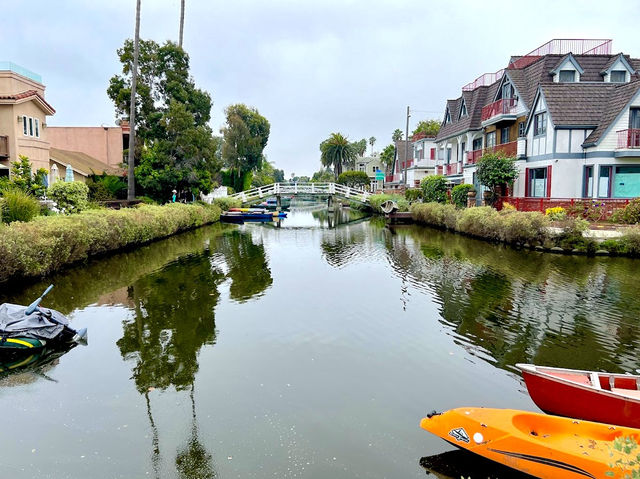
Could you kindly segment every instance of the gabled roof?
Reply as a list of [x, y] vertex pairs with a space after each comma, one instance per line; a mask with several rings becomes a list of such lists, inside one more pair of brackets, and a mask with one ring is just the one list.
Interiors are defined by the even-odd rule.
[[585, 140], [584, 145], [588, 145], [597, 144], [622, 112], [636, 95], [640, 89], [640, 80], [635, 82], [620, 84], [614, 84], [615, 86], [604, 109], [601, 120], [597, 127]]
[[573, 55], [572, 53], [567, 53], [569, 54], [564, 55], [557, 64], [550, 72], [551, 75], [555, 75], [558, 74], [562, 67], [569, 61], [581, 75], [584, 73], [584, 70], [580, 64]]
[[[452, 121], [442, 125], [435, 141], [437, 141], [457, 135], [469, 130], [476, 130], [481, 128], [481, 114], [482, 108], [486, 103], [486, 98], [493, 98], [497, 89], [499, 82], [496, 82], [489, 86], [482, 86], [470, 91], [463, 91], [461, 96], [454, 100], [448, 100], [447, 105], [452, 115]], [[467, 116], [459, 118], [459, 112], [464, 98], [467, 109]]]
[[600, 73], [603, 75], [609, 74], [614, 64], [619, 60], [621, 61], [630, 74], [635, 74], [636, 70], [630, 63], [630, 59], [627, 58], [621, 53], [615, 56], [614, 56], [609, 60]]
[[55, 109], [35, 90], [29, 90], [16, 94], [4, 94], [0, 95], [0, 104], [10, 104], [21, 103], [28, 100], [33, 98], [39, 105], [42, 110], [48, 115], [52, 115], [55, 114]]
[[51, 148], [49, 155], [52, 160], [64, 166], [70, 164], [75, 171], [85, 176], [88, 176], [93, 174], [100, 175], [104, 173], [118, 175], [123, 173], [122, 169], [112, 167], [86, 154], [81, 152]]

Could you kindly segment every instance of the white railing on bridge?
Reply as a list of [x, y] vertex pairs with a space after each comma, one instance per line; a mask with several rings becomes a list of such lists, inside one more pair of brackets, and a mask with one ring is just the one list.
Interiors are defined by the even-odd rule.
[[294, 195], [298, 194], [323, 196], [330, 195], [335, 195], [359, 202], [364, 203], [368, 202], [371, 193], [362, 189], [358, 189], [335, 183], [276, 183], [255, 188], [231, 195], [232, 198], [239, 198], [244, 203], [248, 203], [265, 198], [278, 195]]

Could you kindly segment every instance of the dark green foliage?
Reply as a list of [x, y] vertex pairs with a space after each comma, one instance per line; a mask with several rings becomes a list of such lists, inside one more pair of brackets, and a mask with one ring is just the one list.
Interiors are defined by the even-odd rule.
[[612, 221], [619, 223], [631, 224], [635, 224], [640, 223], [640, 198], [635, 198], [628, 203], [623, 209], [619, 209], [615, 210], [611, 218]]
[[42, 197], [44, 194], [46, 189], [45, 182], [48, 172], [42, 168], [38, 169], [33, 175], [29, 158], [23, 155], [19, 155], [19, 161], [13, 162], [11, 166], [11, 180], [4, 185], [8, 186], [12, 186], [32, 195], [38, 197]]
[[89, 199], [93, 201], [106, 201], [111, 200], [126, 199], [127, 191], [127, 182], [121, 177], [113, 175], [107, 175], [106, 173], [102, 175], [94, 175], [87, 180], [86, 184], [89, 189]]
[[320, 144], [321, 158], [322, 165], [328, 168], [332, 168], [336, 179], [342, 172], [344, 168], [353, 169], [355, 166], [355, 160], [357, 156], [357, 152], [354, 147], [342, 133], [332, 133], [329, 138], [325, 140]]
[[255, 172], [254, 172], [251, 183], [251, 187], [258, 187], [263, 186], [274, 183], [284, 181], [284, 171], [276, 169], [267, 161], [262, 162], [262, 168]]
[[365, 139], [361, 139], [360, 141], [354, 142], [351, 144], [357, 155], [361, 156], [361, 157], [365, 155], [367, 146], [367, 140]]
[[264, 158], [263, 151], [267, 144], [270, 132], [270, 125], [267, 119], [259, 114], [258, 110], [242, 104], [236, 104], [225, 108], [226, 124], [221, 130], [224, 140], [222, 147], [222, 158], [227, 169], [232, 175], [233, 179], [229, 185], [234, 187], [235, 191], [242, 191], [248, 186], [245, 179], [247, 174], [261, 169]]
[[29, 222], [16, 222], [9, 225], [0, 227], [0, 257], [4, 258], [0, 264], [0, 283], [15, 277], [29, 277], [45, 275], [77, 261], [83, 261], [92, 256], [144, 243], [174, 234], [178, 232], [219, 220], [220, 208], [214, 205], [186, 205], [177, 203], [163, 206], [143, 206], [118, 210], [89, 210], [75, 215], [44, 217], [40, 216]]
[[480, 183], [493, 190], [504, 185], [511, 184], [518, 176], [518, 171], [515, 162], [515, 158], [506, 156], [501, 150], [496, 153], [486, 153], [478, 160], [476, 174]]
[[370, 184], [370, 180], [368, 176], [365, 172], [361, 171], [346, 171], [339, 175], [337, 182], [340, 184], [356, 188], [360, 188], [368, 186]]
[[467, 206], [468, 193], [475, 190], [474, 186], [470, 184], [461, 184], [456, 186], [452, 189], [451, 196], [451, 200], [453, 204], [460, 208], [463, 208]]
[[30, 221], [35, 217], [40, 214], [40, 205], [37, 199], [33, 197], [30, 193], [25, 192], [19, 188], [15, 187], [5, 190], [2, 195], [1, 204], [2, 222], [9, 223], [16, 221], [20, 221], [25, 222]]
[[385, 172], [389, 172], [393, 166], [394, 161], [396, 152], [394, 144], [390, 144], [384, 148], [380, 155], [380, 160], [385, 168]]
[[423, 133], [429, 136], [435, 136], [438, 134], [440, 127], [440, 122], [437, 120], [424, 120], [420, 121], [412, 133], [411, 136], [421, 133]]
[[447, 202], [447, 189], [446, 178], [441, 175], [431, 175], [424, 178], [421, 182], [421, 188], [423, 191], [423, 197], [426, 202], [436, 202], [443, 203]]
[[[175, 189], [180, 193], [190, 192], [196, 196], [199, 192], [208, 193], [214, 185], [212, 177], [220, 170], [220, 140], [214, 137], [208, 124], [212, 102], [209, 94], [197, 88], [189, 74], [189, 55], [172, 41], [161, 45], [151, 41], [140, 40], [140, 47], [137, 92], [136, 130], [138, 139], [135, 155], [136, 162], [135, 177], [144, 194], [152, 197], [158, 201], [167, 201], [171, 196], [171, 191]], [[107, 93], [114, 103], [118, 118], [128, 119], [130, 100], [130, 70], [133, 54], [133, 43], [128, 39], [118, 53], [122, 66], [122, 76], [118, 75], [111, 78]]]
[[405, 198], [410, 202], [414, 202], [423, 199], [424, 195], [422, 189], [419, 189], [415, 188], [413, 189], [409, 189], [405, 191]]
[[334, 175], [330, 168], [322, 168], [322, 169], [314, 173], [310, 181], [313, 182], [318, 182], [323, 183], [328, 182], [332, 182], [336, 179]]

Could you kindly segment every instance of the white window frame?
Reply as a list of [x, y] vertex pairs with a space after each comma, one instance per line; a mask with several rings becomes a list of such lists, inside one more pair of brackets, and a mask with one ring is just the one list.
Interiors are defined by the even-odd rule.
[[[563, 83], [574, 83], [578, 80], [576, 80], [576, 74], [579, 73], [575, 70], [570, 69], [566, 69], [564, 70], [560, 70], [558, 73], [558, 82]], [[562, 77], [563, 72], [565, 74], [570, 73], [574, 74], [571, 80], [563, 80]]]
[[[609, 79], [611, 83], [626, 83], [627, 79], [627, 70], [625, 69], [623, 70], [612, 70], [609, 75]], [[616, 81], [612, 78], [614, 73], [622, 74], [623, 76], [622, 80], [620, 81]]]
[[[545, 135], [547, 130], [547, 111], [537, 113], [534, 117], [534, 132], [533, 130], [534, 137], [541, 136]], [[537, 121], [540, 117], [543, 121]]]

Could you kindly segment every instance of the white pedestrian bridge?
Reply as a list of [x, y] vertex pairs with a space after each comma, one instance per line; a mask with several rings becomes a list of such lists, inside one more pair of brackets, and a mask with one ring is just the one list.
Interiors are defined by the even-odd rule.
[[329, 198], [329, 206], [333, 201], [333, 197], [338, 197], [365, 204], [368, 204], [371, 193], [364, 190], [350, 187], [335, 183], [276, 183], [267, 185], [230, 195], [231, 198], [237, 198], [241, 200], [243, 204], [250, 204], [264, 198], [294, 195], [316, 196]]

